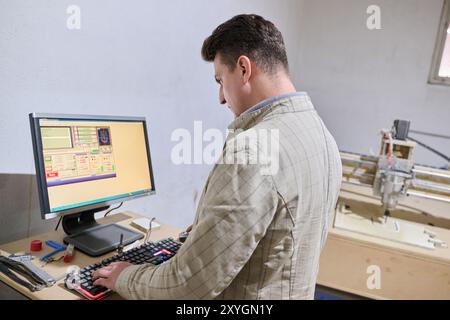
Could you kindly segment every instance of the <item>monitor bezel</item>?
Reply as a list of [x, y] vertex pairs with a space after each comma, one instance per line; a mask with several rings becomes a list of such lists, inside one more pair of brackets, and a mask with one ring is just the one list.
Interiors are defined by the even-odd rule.
[[[42, 219], [48, 220], [56, 217], [60, 217], [107, 206], [118, 203], [154, 194], [156, 192], [154, 180], [154, 175], [152, 165], [150, 147], [148, 139], [147, 121], [145, 117], [112, 116], [108, 115], [92, 115], [70, 114], [34, 113], [30, 113], [29, 116], [32, 141], [35, 165], [36, 177], [38, 188], [38, 194]], [[92, 204], [69, 209], [62, 210], [55, 212], [51, 212], [47, 188], [47, 183], [45, 175], [45, 170], [43, 154], [42, 140], [39, 121], [42, 119], [54, 119], [71, 121], [76, 120], [110, 121], [139, 122], [143, 123], [144, 134], [146, 146], [151, 185], [151, 189], [147, 192], [137, 195], [127, 196], [106, 201], [102, 201]]]

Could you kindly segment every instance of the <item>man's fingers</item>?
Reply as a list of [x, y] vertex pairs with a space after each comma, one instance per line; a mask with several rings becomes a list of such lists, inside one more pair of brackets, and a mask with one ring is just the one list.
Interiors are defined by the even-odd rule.
[[94, 286], [102, 286], [113, 290], [118, 276], [124, 269], [132, 264], [125, 262], [116, 262], [111, 264], [92, 273], [92, 280]]
[[108, 279], [103, 278], [99, 278], [92, 283], [96, 286], [101, 286], [109, 288], [108, 283]]
[[106, 278], [110, 276], [111, 274], [111, 268], [106, 267], [95, 271], [92, 275], [92, 279], [95, 280], [99, 278]]

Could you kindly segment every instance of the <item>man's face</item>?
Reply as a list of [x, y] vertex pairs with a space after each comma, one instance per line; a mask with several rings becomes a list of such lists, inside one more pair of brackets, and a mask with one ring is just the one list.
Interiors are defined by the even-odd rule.
[[237, 118], [245, 109], [244, 100], [243, 82], [241, 72], [237, 66], [232, 72], [227, 65], [223, 64], [219, 54], [217, 54], [214, 60], [215, 76], [216, 80], [220, 86], [219, 93], [219, 100], [221, 104], [228, 104], [228, 106]]

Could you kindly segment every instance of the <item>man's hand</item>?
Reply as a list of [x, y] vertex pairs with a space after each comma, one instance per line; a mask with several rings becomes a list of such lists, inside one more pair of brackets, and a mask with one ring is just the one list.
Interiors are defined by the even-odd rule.
[[110, 289], [115, 291], [115, 286], [117, 279], [122, 271], [126, 268], [133, 265], [131, 263], [125, 262], [115, 262], [103, 268], [97, 270], [92, 274], [93, 284], [96, 285], [106, 287]]

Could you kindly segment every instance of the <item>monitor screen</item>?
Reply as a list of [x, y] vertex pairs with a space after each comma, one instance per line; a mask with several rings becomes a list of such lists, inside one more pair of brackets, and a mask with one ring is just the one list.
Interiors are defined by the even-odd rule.
[[30, 116], [40, 200], [42, 213], [44, 218], [50, 218], [56, 214], [65, 213], [72, 213], [103, 206], [141, 196], [151, 194], [154, 190], [153, 175], [151, 165], [145, 118], [116, 117], [104, 116], [83, 116], [32, 114]]

